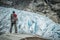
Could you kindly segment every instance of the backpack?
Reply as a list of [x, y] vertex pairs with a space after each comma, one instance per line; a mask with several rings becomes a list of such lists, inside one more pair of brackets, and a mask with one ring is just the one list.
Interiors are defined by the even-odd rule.
[[11, 20], [12, 22], [16, 22], [17, 18], [17, 15], [15, 13], [11, 15]]

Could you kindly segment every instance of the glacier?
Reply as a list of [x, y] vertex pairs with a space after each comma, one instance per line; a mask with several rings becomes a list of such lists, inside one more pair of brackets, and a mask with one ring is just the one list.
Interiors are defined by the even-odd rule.
[[[17, 26], [18, 32], [19, 33], [28, 33], [31, 34], [29, 33], [41, 36], [45, 38], [48, 38], [52, 40], [60, 40], [60, 24], [54, 22], [50, 19], [47, 17], [36, 13], [24, 11], [25, 10], [20, 10], [12, 8], [10, 8], [0, 7], [0, 32], [1, 32], [9, 33], [11, 23], [10, 20], [10, 16], [12, 13], [12, 11], [15, 11], [18, 16]], [[13, 34], [14, 32], [14, 27], [13, 29]]]

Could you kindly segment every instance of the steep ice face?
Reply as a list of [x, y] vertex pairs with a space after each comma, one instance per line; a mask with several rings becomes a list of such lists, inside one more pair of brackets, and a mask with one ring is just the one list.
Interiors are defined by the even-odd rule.
[[[10, 8], [0, 7], [0, 29], [1, 31], [0, 32], [4, 32], [8, 33], [10, 29], [10, 24], [11, 26], [10, 22], [11, 24], [10, 20], [10, 16], [12, 13], [12, 11], [15, 11], [18, 16], [17, 26], [18, 30], [18, 33], [30, 33], [39, 35], [47, 38], [51, 38], [53, 40], [60, 40], [60, 25], [55, 23], [50, 19], [49, 18], [42, 15], [41, 15], [34, 13], [21, 10], [13, 9], [15, 8]], [[14, 28], [13, 31], [14, 33]]]

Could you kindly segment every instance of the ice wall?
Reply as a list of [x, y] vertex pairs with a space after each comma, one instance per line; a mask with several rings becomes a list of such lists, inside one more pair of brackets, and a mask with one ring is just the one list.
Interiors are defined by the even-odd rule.
[[[47, 38], [51, 38], [53, 40], [60, 40], [60, 24], [57, 24], [55, 23], [50, 19], [49, 18], [42, 15], [41, 15], [34, 13], [21, 10], [13, 9], [15, 8], [10, 8], [0, 7], [0, 32], [4, 32], [8, 33], [9, 31], [11, 22], [10, 21], [10, 16], [12, 13], [12, 11], [15, 11], [18, 16], [17, 26], [18, 30], [18, 33], [30, 33], [39, 35]], [[13, 31], [14, 33], [14, 28]]]

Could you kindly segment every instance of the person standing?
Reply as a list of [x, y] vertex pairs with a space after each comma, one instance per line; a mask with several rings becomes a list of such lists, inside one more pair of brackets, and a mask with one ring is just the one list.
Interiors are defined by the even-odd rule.
[[11, 23], [10, 34], [12, 31], [13, 24], [15, 27], [15, 33], [17, 33], [17, 27], [16, 23], [18, 18], [17, 19], [17, 15], [14, 10], [12, 15], [11, 13]]

